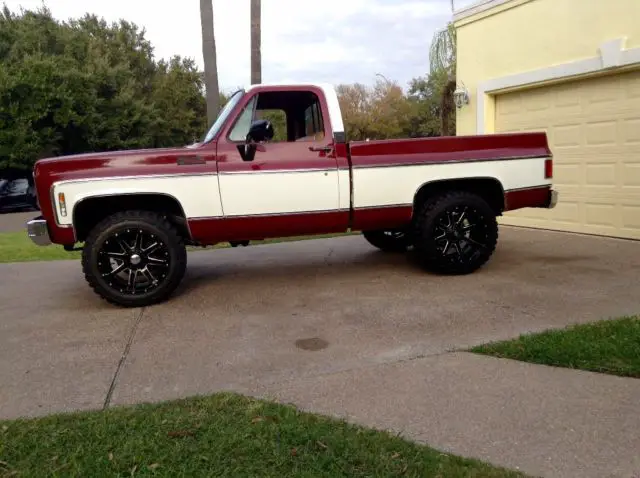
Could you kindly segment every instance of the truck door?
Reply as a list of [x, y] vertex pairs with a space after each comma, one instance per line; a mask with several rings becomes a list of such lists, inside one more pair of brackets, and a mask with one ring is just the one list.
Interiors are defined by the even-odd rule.
[[[238, 235], [246, 239], [290, 235], [345, 231], [348, 226], [349, 208], [341, 208], [338, 168], [333, 142], [328, 113], [318, 93], [309, 88], [279, 90], [270, 89], [266, 91], [259, 88], [246, 93], [241, 111], [221, 134], [217, 144], [218, 173], [224, 218], [227, 223], [231, 222]], [[252, 122], [259, 119], [268, 119], [273, 126], [275, 136], [271, 140], [259, 143], [253, 157], [249, 159], [245, 153], [246, 137]]]

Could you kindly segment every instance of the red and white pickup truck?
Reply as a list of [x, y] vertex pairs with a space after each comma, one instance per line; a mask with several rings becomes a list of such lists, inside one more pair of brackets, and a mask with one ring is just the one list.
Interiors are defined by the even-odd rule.
[[[105, 300], [123, 306], [143, 306], [166, 300], [182, 280], [187, 262], [186, 245], [205, 246], [227, 241], [235, 245], [266, 238], [360, 231], [371, 245], [387, 251], [403, 251], [412, 246], [424, 268], [440, 273], [461, 274], [473, 272], [489, 260], [496, 246], [498, 234], [497, 215], [524, 207], [553, 208], [558, 198], [552, 187], [552, 156], [545, 133], [535, 133], [347, 142], [337, 95], [333, 86], [322, 84], [289, 85], [255, 85], [232, 95], [201, 143], [179, 148], [120, 151], [49, 158], [36, 162], [34, 173], [41, 215], [27, 224], [28, 235], [37, 245], [62, 244], [68, 251], [83, 242], [82, 267], [88, 283]], [[263, 117], [274, 110], [285, 117], [279, 136], [286, 139], [274, 142], [274, 125]]]

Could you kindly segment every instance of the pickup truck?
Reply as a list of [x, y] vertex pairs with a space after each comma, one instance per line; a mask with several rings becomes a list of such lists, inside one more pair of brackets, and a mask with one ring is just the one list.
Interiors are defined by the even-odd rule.
[[49, 158], [37, 161], [33, 171], [41, 215], [27, 223], [28, 236], [38, 245], [58, 244], [69, 250], [82, 250], [82, 268], [87, 282], [99, 296], [118, 306], [135, 307], [157, 303], [168, 299], [184, 277], [187, 260], [186, 246], [205, 246], [225, 242], [236, 245], [269, 238], [360, 231], [367, 242], [384, 251], [401, 252], [411, 248], [425, 270], [443, 274], [468, 274], [482, 267], [494, 253], [498, 236], [497, 217], [508, 211], [524, 208], [554, 208], [558, 196], [552, 187], [553, 160], [545, 132], [347, 142], [337, 91], [327, 84], [257, 85], [239, 90], [232, 95], [200, 143], [182, 147], [95, 153]]

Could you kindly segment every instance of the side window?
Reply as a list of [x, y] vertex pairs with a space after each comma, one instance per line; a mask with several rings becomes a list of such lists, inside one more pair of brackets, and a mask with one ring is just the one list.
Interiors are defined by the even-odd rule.
[[274, 131], [274, 136], [271, 142], [287, 142], [287, 115], [285, 111], [281, 109], [258, 109], [256, 112], [256, 119], [265, 119], [271, 121]]
[[9, 194], [24, 193], [28, 190], [28, 180], [26, 179], [18, 179], [9, 183], [8, 191], [7, 191]]
[[310, 139], [321, 140], [324, 136], [324, 125], [323, 125], [319, 102], [317, 100], [307, 107], [304, 113], [304, 126], [305, 138], [301, 139]]
[[247, 104], [240, 114], [236, 122], [229, 135], [230, 140], [235, 141], [245, 141], [247, 135], [253, 120], [256, 101], [257, 99], [257, 94]]

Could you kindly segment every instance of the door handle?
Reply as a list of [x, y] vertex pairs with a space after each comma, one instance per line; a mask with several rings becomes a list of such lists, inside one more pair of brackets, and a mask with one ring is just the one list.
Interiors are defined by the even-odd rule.
[[328, 153], [332, 151], [334, 147], [330, 146], [326, 146], [324, 147], [309, 147], [309, 150], [313, 152], [323, 152]]
[[206, 162], [204, 158], [200, 156], [181, 156], [177, 158], [177, 164], [180, 165], [190, 165], [205, 164]]

